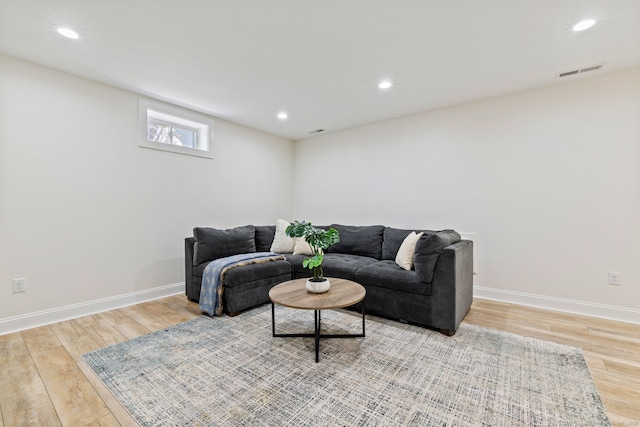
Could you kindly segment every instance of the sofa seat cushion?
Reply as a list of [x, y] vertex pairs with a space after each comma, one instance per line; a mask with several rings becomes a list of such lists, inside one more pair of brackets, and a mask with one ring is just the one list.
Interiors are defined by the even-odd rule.
[[293, 278], [306, 277], [310, 275], [310, 270], [302, 267], [302, 263], [304, 259], [309, 258], [309, 255], [291, 254], [284, 254], [286, 260], [290, 263], [291, 267], [291, 271], [293, 275]]
[[356, 255], [378, 259], [381, 259], [382, 251], [382, 246], [384, 226], [379, 225], [365, 226], [351, 226], [336, 224], [332, 224], [331, 227], [336, 229], [339, 233], [340, 241], [327, 249], [326, 253], [335, 253]]
[[[245, 265], [228, 269], [225, 275], [224, 287], [235, 287], [244, 282], [249, 282], [265, 278], [286, 274], [291, 275], [291, 264], [284, 260], [278, 260]], [[202, 278], [204, 270], [210, 262], [205, 262], [193, 268], [193, 275], [197, 277]]]
[[375, 258], [356, 255], [333, 253], [329, 253], [324, 255], [324, 260], [322, 264], [324, 275], [328, 277], [336, 277], [351, 280], [355, 280], [355, 273], [361, 268], [379, 261]]
[[389, 260], [383, 260], [364, 266], [357, 271], [355, 275], [355, 281], [365, 286], [375, 286], [401, 292], [422, 295], [431, 295], [432, 289], [431, 284], [425, 283], [418, 281], [415, 271], [408, 271], [398, 266], [395, 261]]
[[290, 280], [291, 274], [291, 266], [286, 260], [280, 260], [276, 261], [270, 261], [236, 267], [228, 269], [225, 274], [224, 279], [224, 287], [225, 291], [232, 291], [241, 292], [252, 288], [255, 282], [259, 282], [271, 278], [283, 278], [278, 282]]
[[[322, 265], [324, 277], [333, 277], [351, 280], [355, 280], [355, 274], [357, 270], [365, 266], [378, 262], [378, 260], [374, 258], [355, 255], [332, 253], [324, 254], [324, 259]], [[306, 277], [311, 277], [312, 273], [310, 269], [304, 268], [301, 261], [310, 257], [300, 255], [286, 256], [293, 267], [293, 274], [295, 278]]]

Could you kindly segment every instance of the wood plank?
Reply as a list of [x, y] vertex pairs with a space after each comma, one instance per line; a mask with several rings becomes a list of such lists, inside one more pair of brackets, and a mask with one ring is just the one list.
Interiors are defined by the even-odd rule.
[[114, 326], [122, 322], [131, 320], [126, 312], [121, 308], [105, 312], [99, 313], [97, 315], [107, 322], [109, 325]]
[[152, 332], [155, 331], [160, 330], [172, 325], [171, 323], [153, 313], [145, 311], [144, 303], [136, 306], [131, 306], [120, 309], [129, 316], [130, 319], [134, 320]]
[[[98, 420], [93, 421], [86, 425], [86, 427], [120, 427], [121, 425], [117, 420], [112, 414], [109, 414], [104, 417]], [[136, 426], [137, 427], [137, 423]]]
[[98, 316], [128, 339], [131, 339], [152, 332], [152, 330], [139, 323], [130, 317], [125, 310], [121, 308], [107, 312], [99, 313]]
[[29, 353], [28, 349], [25, 344], [24, 340], [21, 333], [17, 332], [4, 335], [0, 335], [0, 359], [3, 359], [7, 357], [29, 357]]
[[611, 320], [585, 316], [578, 319], [591, 328], [602, 330], [603, 332], [617, 335], [622, 334], [622, 336], [631, 336], [640, 337], [640, 325], [638, 324], [629, 323]]
[[[12, 408], [3, 412], [2, 416], [7, 427], [12, 426], [32, 426], [36, 427], [45, 426], [49, 426], [54, 427], [62, 425], [52, 404], [48, 396], [32, 401], [30, 401], [28, 405]], [[2, 421], [0, 421], [0, 426], [2, 425]]]
[[58, 418], [49, 398], [48, 394], [25, 343], [19, 334], [19, 340], [14, 336], [9, 338], [12, 342], [11, 351], [7, 357], [3, 357], [0, 366], [0, 406], [2, 410], [2, 416], [7, 426], [20, 425], [60, 425]]
[[633, 390], [629, 388], [616, 385], [604, 384], [601, 382], [598, 383], [598, 389], [606, 409], [623, 415], [631, 419], [640, 420], [640, 405], [637, 404], [640, 402], [640, 391]]
[[614, 340], [617, 342], [623, 342], [627, 345], [632, 346], [640, 351], [640, 334], [626, 333], [620, 330], [616, 331], [610, 331], [604, 328], [597, 327], [593, 326], [587, 326], [588, 329], [591, 336], [601, 338], [607, 340]]
[[512, 304], [504, 302], [484, 299], [474, 298], [473, 301], [472, 308], [485, 308], [497, 310], [500, 312], [505, 312], [513, 306]]
[[185, 305], [184, 296], [182, 295], [177, 295], [160, 300], [156, 300], [162, 303], [176, 311], [183, 313], [185, 316], [189, 317], [189, 320], [201, 316], [199, 305], [195, 303], [189, 303]]
[[[629, 389], [640, 394], [640, 378], [631, 376], [627, 374], [618, 372], [612, 372], [605, 369], [594, 368], [590, 370], [593, 379], [599, 384], [608, 385], [613, 387], [617, 386], [621, 389]], [[638, 401], [640, 403], [640, 397]]]
[[81, 360], [81, 355], [98, 349], [102, 347], [92, 335], [87, 334], [85, 330], [74, 320], [70, 320], [51, 325], [52, 330], [71, 356], [77, 361]]
[[136, 321], [131, 319], [131, 320], [124, 322], [118, 324], [113, 327], [117, 330], [128, 339], [135, 338], [139, 336], [148, 334], [148, 333], [153, 332]]
[[[632, 362], [609, 359], [603, 359], [604, 365], [607, 371], [612, 372], [618, 372], [633, 378], [640, 378], [640, 360], [636, 360]], [[640, 358], [640, 351], [637, 356]]]
[[62, 346], [62, 345], [49, 326], [45, 326], [26, 330], [21, 332], [21, 335], [25, 342], [31, 354], [39, 352], [42, 352]]
[[5, 409], [15, 404], [27, 405], [32, 400], [37, 400], [47, 396], [47, 392], [31, 357], [26, 358], [14, 357], [4, 359], [0, 368], [0, 402]]
[[102, 418], [109, 414], [109, 410], [87, 379], [65, 347], [60, 346], [46, 351], [31, 353], [35, 364], [49, 393], [52, 402], [63, 425], [68, 426], [84, 425]]
[[154, 314], [170, 324], [166, 326], [182, 323], [193, 318], [190, 314], [184, 314], [175, 310], [168, 306], [158, 301], [152, 301], [143, 304], [143, 308], [147, 311]]
[[102, 318], [96, 315], [80, 318], [75, 320], [82, 328], [86, 334], [92, 337], [98, 344], [100, 349], [102, 348], [116, 344], [127, 340], [128, 338]]

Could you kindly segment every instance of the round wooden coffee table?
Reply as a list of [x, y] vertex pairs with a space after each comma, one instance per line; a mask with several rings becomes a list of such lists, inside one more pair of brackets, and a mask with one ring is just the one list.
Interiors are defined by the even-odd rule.
[[[314, 337], [316, 362], [319, 362], [319, 338], [344, 338], [365, 337], [365, 309], [364, 302], [361, 306], [362, 322], [362, 334], [320, 334], [321, 324], [321, 310], [342, 308], [351, 306], [363, 301], [366, 295], [366, 290], [362, 285], [346, 279], [330, 278], [331, 286], [328, 292], [317, 294], [306, 291], [305, 284], [307, 279], [302, 278], [281, 283], [271, 288], [269, 295], [272, 305], [272, 337]], [[313, 333], [277, 334], [275, 330], [275, 304], [291, 308], [314, 311], [315, 328]]]

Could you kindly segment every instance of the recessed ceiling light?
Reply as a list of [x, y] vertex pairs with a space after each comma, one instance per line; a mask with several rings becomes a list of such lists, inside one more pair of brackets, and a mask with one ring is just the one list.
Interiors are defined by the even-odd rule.
[[277, 114], [277, 118], [281, 120], [286, 120], [288, 118], [288, 114], [285, 112], [280, 112]]
[[79, 38], [79, 34], [73, 30], [69, 28], [65, 27], [57, 27], [57, 32], [63, 36], [72, 39], [77, 39]]
[[595, 23], [596, 21], [593, 19], [588, 19], [580, 22], [576, 24], [572, 27], [573, 31], [577, 31], [576, 32], [585, 30], [592, 27]]
[[382, 80], [378, 85], [379, 88], [382, 89], [389, 89], [392, 85], [391, 81], [387, 80]]

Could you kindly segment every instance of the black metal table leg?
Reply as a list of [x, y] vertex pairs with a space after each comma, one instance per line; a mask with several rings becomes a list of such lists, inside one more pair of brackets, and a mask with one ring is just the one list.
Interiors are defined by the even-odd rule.
[[363, 300], [362, 305], [361, 311], [362, 313], [362, 337], [365, 337], [365, 303]]
[[320, 338], [350, 338], [365, 337], [365, 307], [363, 303], [361, 311], [362, 317], [362, 334], [321, 334], [321, 310], [314, 310], [314, 333], [292, 333], [280, 334], [275, 332], [275, 305], [272, 301], [272, 337], [305, 337], [314, 338], [315, 344], [315, 357], [317, 364], [319, 361], [319, 346]]
[[321, 321], [320, 320], [320, 311], [318, 310], [314, 310], [315, 317], [316, 323], [315, 321], [316, 326], [315, 331], [315, 349], [316, 363], [320, 362], [319, 361], [319, 345]]
[[272, 323], [272, 336], [274, 337], [276, 336], [275, 329], [275, 311], [274, 304], [272, 301], [271, 305]]

